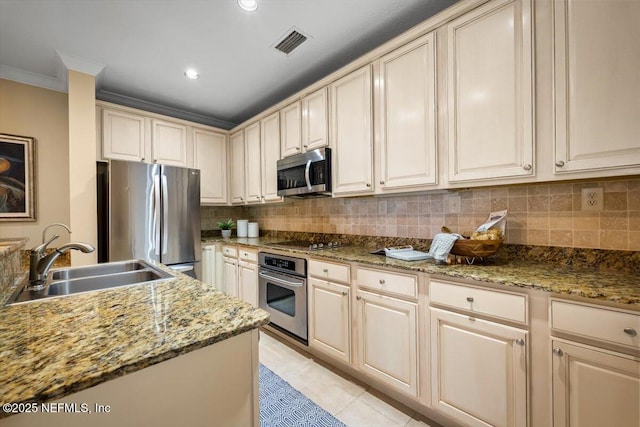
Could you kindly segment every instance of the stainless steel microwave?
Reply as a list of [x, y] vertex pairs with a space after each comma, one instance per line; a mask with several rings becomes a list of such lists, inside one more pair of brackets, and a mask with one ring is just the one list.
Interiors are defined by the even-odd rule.
[[278, 195], [283, 196], [303, 197], [324, 196], [331, 196], [331, 148], [321, 148], [314, 150], [288, 157], [277, 161]]

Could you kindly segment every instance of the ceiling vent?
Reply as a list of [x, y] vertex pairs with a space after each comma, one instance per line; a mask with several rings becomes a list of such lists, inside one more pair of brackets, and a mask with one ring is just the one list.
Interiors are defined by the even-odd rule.
[[294, 27], [293, 27], [273, 46], [275, 49], [288, 55], [308, 39], [308, 36], [304, 34]]

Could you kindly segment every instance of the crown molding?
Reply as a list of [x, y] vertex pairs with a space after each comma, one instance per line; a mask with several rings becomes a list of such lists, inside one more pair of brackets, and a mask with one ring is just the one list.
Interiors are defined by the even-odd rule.
[[9, 66], [0, 64], [0, 78], [42, 88], [66, 93], [67, 89], [66, 82], [59, 78], [40, 74]]

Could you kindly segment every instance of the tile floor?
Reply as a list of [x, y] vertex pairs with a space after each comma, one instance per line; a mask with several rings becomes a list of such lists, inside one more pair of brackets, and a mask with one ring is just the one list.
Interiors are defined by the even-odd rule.
[[394, 427], [398, 426], [417, 427], [439, 427], [439, 425], [355, 379], [315, 358], [309, 354], [291, 346], [272, 335], [261, 330], [259, 349], [259, 361], [317, 404], [349, 427]]

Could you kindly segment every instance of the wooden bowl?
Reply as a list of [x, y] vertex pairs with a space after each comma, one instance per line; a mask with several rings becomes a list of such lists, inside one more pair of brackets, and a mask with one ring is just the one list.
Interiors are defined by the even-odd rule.
[[462, 239], [458, 239], [449, 253], [453, 254], [453, 255], [469, 257], [487, 257], [496, 253], [503, 242], [503, 239], [495, 240], [484, 240]]

